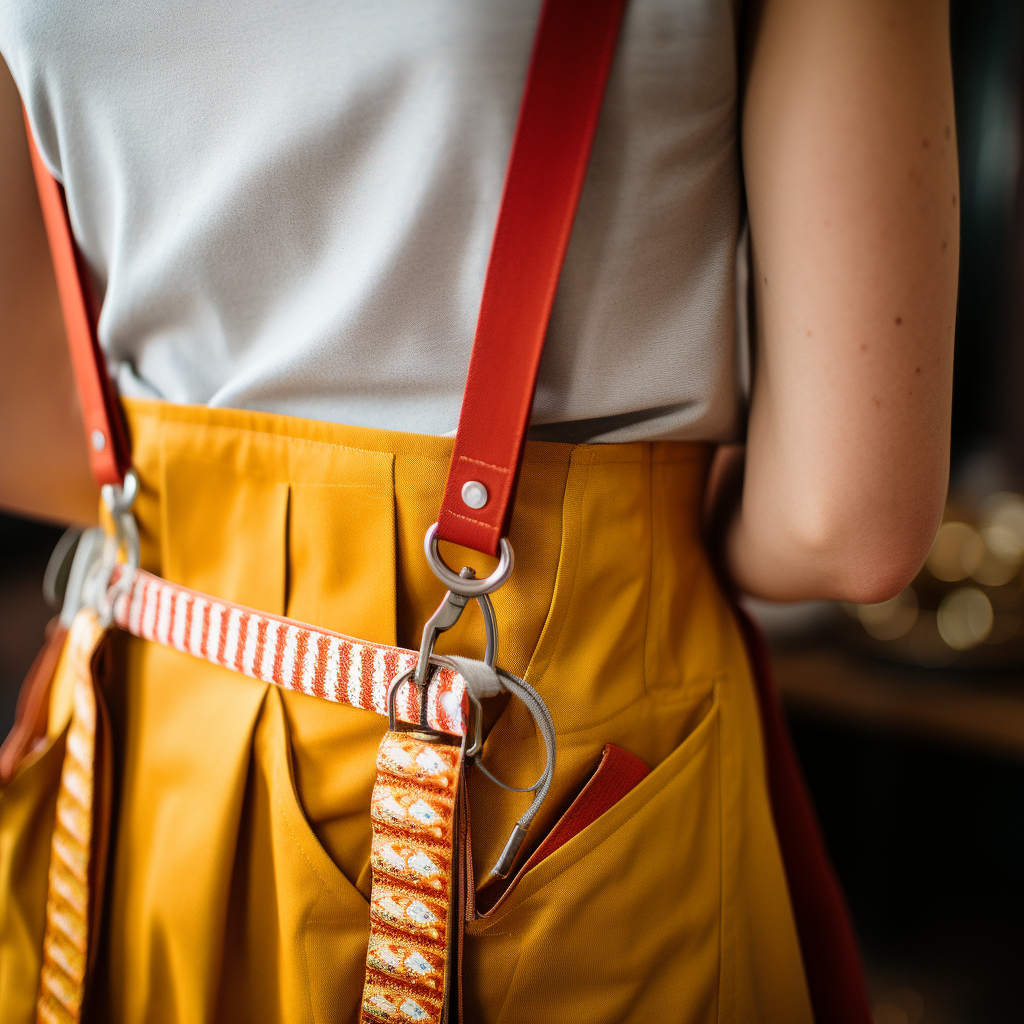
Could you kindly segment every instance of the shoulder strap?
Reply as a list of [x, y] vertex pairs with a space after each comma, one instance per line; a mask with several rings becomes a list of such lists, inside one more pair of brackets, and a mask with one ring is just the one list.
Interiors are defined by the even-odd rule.
[[453, 453], [438, 523], [438, 537], [493, 555], [508, 530], [546, 330], [585, 175], [625, 0], [545, 0], [524, 92], [487, 272]]
[[[495, 555], [510, 518], [546, 329], [588, 162], [625, 0], [545, 0], [534, 44], [488, 266], [453, 455], [438, 523], [438, 537]], [[125, 425], [97, 338], [86, 269], [73, 240], [63, 191], [41, 161], [29, 127], [29, 144], [61, 299], [78, 392], [84, 414], [93, 472], [99, 483], [120, 483], [131, 463]]]
[[40, 157], [26, 113], [25, 117], [30, 155], [49, 243], [64, 320], [75, 381], [84, 420], [92, 472], [98, 484], [121, 484], [131, 463], [127, 433], [115, 391], [96, 334], [97, 313], [86, 267], [71, 233], [64, 190], [52, 176]]

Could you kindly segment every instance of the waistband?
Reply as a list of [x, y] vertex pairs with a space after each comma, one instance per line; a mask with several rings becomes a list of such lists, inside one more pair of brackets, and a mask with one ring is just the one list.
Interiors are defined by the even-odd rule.
[[[266, 413], [124, 400], [141, 488], [135, 507], [141, 538], [141, 566], [172, 581], [227, 600], [376, 642], [417, 649], [422, 625], [445, 593], [423, 556], [423, 536], [438, 514], [453, 439], [340, 425]], [[682, 615], [695, 593], [713, 587], [699, 543], [699, 513], [712, 446], [685, 442], [582, 445], [530, 441], [527, 447], [510, 535], [517, 562], [510, 581], [493, 595], [500, 636], [499, 664], [517, 674], [536, 681], [565, 635], [587, 644], [589, 665], [638, 658], [686, 629]], [[482, 656], [483, 623], [474, 605], [438, 644], [438, 652]], [[490, 572], [496, 562], [470, 550], [445, 545], [442, 553], [451, 566], [472, 565], [480, 575]]]

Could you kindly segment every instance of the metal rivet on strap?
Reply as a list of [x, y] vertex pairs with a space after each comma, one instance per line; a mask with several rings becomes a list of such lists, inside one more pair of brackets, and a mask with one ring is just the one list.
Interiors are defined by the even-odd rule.
[[466, 482], [461, 489], [461, 493], [462, 499], [467, 506], [474, 509], [479, 509], [485, 506], [489, 497], [487, 489], [480, 481], [471, 480]]
[[95, 428], [91, 433], [91, 443], [94, 450], [98, 452], [103, 451], [106, 445], [106, 437], [103, 431]]

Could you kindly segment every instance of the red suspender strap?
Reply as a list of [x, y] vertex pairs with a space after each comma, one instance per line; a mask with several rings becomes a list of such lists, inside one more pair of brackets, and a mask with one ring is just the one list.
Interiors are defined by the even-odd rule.
[[85, 265], [72, 237], [64, 193], [41, 159], [26, 114], [26, 123], [30, 155], [52, 257], [77, 389], [86, 430], [92, 472], [98, 484], [121, 484], [131, 463], [127, 433], [117, 399], [96, 334], [97, 317]]
[[545, 0], [520, 110], [486, 277], [456, 438], [438, 524], [438, 537], [493, 555], [508, 528], [546, 330], [585, 175], [625, 0]]
[[[625, 0], [544, 0], [515, 135], [487, 273], [452, 460], [439, 519], [438, 536], [492, 555], [507, 531], [546, 329], [584, 178], [618, 32]], [[41, 160], [29, 127], [30, 150], [53, 260], [94, 473], [98, 483], [120, 483], [131, 462], [127, 435], [96, 333], [85, 269], [71, 233], [64, 194]]]

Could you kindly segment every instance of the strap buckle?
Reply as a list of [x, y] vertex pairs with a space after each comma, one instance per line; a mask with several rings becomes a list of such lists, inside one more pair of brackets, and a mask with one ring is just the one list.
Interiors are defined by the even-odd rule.
[[[407, 726], [398, 719], [395, 706], [398, 691], [413, 675], [415, 671], [413, 667], [396, 676], [390, 685], [388, 693], [388, 708], [389, 732], [410, 732], [424, 740], [453, 745], [455, 737], [433, 729], [429, 726], [427, 712], [427, 686], [420, 689], [421, 698], [419, 716], [419, 724]], [[479, 699], [467, 688], [466, 693], [469, 700], [469, 718], [461, 740], [465, 756], [472, 757], [482, 749], [483, 742], [482, 731], [483, 713]], [[448, 660], [439, 656], [431, 655], [430, 662], [433, 666], [456, 668]]]

